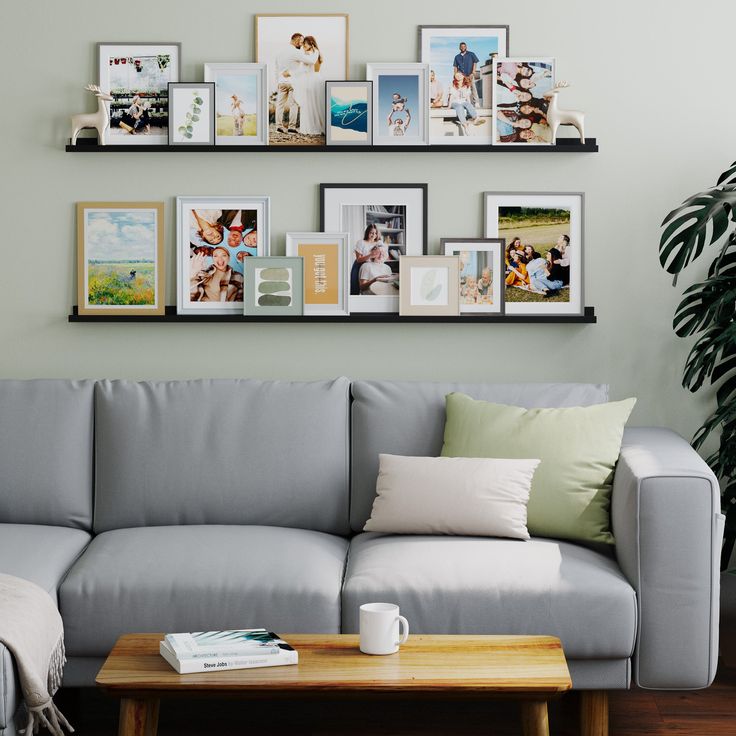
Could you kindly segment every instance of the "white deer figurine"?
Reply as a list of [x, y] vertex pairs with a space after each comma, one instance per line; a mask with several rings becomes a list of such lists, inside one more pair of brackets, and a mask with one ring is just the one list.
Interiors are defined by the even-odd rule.
[[552, 133], [552, 141], [555, 142], [557, 137], [557, 130], [560, 125], [571, 125], [576, 128], [580, 136], [581, 143], [585, 144], [584, 127], [584, 112], [575, 110], [564, 110], [559, 108], [557, 103], [558, 97], [558, 93], [569, 86], [568, 82], [564, 81], [560, 81], [549, 91], [543, 95], [549, 101], [549, 105], [546, 117]]
[[109, 126], [109, 111], [106, 103], [113, 100], [112, 96], [108, 93], [102, 92], [98, 86], [90, 84], [84, 88], [87, 90], [94, 93], [98, 100], [98, 108], [96, 112], [79, 114], [72, 116], [72, 125], [71, 144], [75, 146], [80, 130], [87, 128], [96, 128], [98, 135], [98, 141], [99, 145], [105, 145], [105, 134]]

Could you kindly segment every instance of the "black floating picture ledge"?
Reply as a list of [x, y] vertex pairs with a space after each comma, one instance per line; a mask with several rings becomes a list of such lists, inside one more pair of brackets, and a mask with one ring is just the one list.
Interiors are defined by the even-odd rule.
[[501, 146], [483, 145], [382, 145], [321, 145], [317, 146], [299, 145], [238, 146], [226, 145], [191, 145], [183, 146], [126, 144], [100, 146], [96, 138], [79, 138], [76, 145], [67, 144], [65, 151], [77, 153], [119, 153], [130, 152], [165, 153], [198, 153], [206, 152], [229, 153], [260, 153], [283, 152], [318, 153], [326, 152], [361, 153], [398, 153], [421, 152], [428, 153], [445, 152], [500, 153], [593, 153], [599, 151], [597, 139], [588, 137], [584, 145], [576, 138], [558, 138], [556, 145], [505, 145]]
[[244, 316], [239, 314], [225, 315], [177, 315], [175, 306], [167, 306], [165, 315], [78, 315], [78, 307], [74, 306], [73, 311], [68, 317], [69, 322], [80, 322], [195, 323], [345, 323], [353, 324], [362, 323], [393, 323], [404, 324], [413, 323], [498, 324], [515, 324], [528, 323], [551, 324], [592, 324], [598, 322], [593, 307], [585, 307], [584, 315], [564, 315], [544, 316], [522, 315], [487, 315], [479, 314], [455, 316], [402, 316], [392, 313], [355, 313], [348, 316], [343, 315], [315, 316]]

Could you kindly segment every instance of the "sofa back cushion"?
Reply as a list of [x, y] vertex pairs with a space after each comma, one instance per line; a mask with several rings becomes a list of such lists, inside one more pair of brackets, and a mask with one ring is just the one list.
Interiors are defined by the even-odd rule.
[[152, 382], [102, 381], [96, 387], [96, 499], [94, 527], [96, 532], [125, 527], [190, 524], [254, 524], [302, 528], [338, 534], [348, 534], [348, 453], [349, 381], [343, 377], [333, 381], [293, 382], [242, 380], [209, 380]]
[[362, 530], [370, 515], [375, 495], [380, 453], [413, 456], [439, 456], [442, 450], [445, 421], [445, 396], [452, 392], [461, 392], [476, 399], [529, 408], [584, 406], [605, 402], [609, 399], [607, 385], [581, 384], [487, 384], [369, 381], [357, 381], [352, 384], [353, 405], [352, 412], [352, 438], [351, 527], [356, 532]]
[[89, 530], [92, 524], [93, 428], [93, 382], [65, 380], [0, 380], [0, 523], [51, 525]]

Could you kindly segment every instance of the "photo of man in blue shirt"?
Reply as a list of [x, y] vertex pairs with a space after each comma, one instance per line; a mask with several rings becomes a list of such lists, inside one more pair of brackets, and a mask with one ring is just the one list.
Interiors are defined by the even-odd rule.
[[477, 90], [475, 84], [475, 70], [479, 60], [477, 56], [474, 52], [469, 50], [465, 42], [459, 43], [459, 53], [454, 57], [453, 64], [453, 73], [460, 73], [470, 80], [473, 97], [473, 103], [478, 105], [478, 99]]

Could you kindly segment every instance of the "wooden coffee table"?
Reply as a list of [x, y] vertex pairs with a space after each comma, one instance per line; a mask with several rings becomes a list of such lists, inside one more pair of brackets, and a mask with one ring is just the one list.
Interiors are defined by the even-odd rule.
[[299, 653], [299, 665], [178, 675], [159, 654], [158, 646], [163, 634], [130, 634], [119, 638], [95, 680], [106, 693], [121, 698], [119, 736], [156, 736], [160, 698], [183, 696], [258, 698], [351, 698], [362, 699], [395, 697], [445, 699], [520, 699], [525, 736], [545, 736], [549, 733], [547, 702], [570, 689], [571, 680], [559, 638], [545, 636], [413, 635], [397, 654], [385, 656], [370, 656], [359, 652], [357, 635], [282, 635]]

